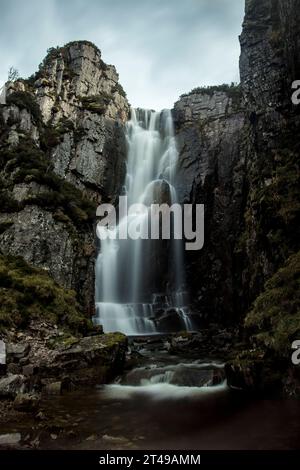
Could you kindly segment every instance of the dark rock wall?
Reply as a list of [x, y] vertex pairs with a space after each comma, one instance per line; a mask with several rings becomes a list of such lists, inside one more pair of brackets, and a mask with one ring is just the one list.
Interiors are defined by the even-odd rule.
[[201, 89], [184, 96], [175, 104], [174, 111], [179, 149], [179, 178], [178, 185], [181, 201], [204, 203], [206, 207], [205, 228], [205, 245], [203, 251], [186, 253], [188, 282], [191, 286], [194, 306], [202, 318], [212, 321], [238, 324], [250, 307], [255, 298], [263, 291], [265, 282], [280, 268], [288, 257], [299, 249], [299, 109], [291, 103], [292, 82], [300, 78], [300, 36], [299, 26], [300, 0], [247, 0], [241, 43], [240, 71], [241, 77], [241, 101], [231, 89], [223, 91], [221, 87], [213, 87], [209, 90]]
[[246, 129], [247, 140], [245, 149], [247, 165], [246, 170], [249, 189], [245, 214], [245, 230], [242, 236], [242, 254], [246, 255], [242, 272], [244, 298], [248, 300], [248, 306], [262, 290], [265, 282], [283, 263], [291, 254], [299, 249], [299, 131], [300, 121], [299, 108], [292, 104], [292, 82], [300, 78], [300, 17], [300, 0], [283, 1], [277, 0], [253, 0], [246, 2], [246, 12], [241, 39], [241, 53], [240, 66], [247, 124]]
[[242, 220], [242, 211], [245, 181], [244, 126], [244, 115], [241, 103], [241, 95], [238, 89], [234, 89], [234, 97], [231, 89], [223, 92], [217, 87], [212, 90], [197, 90], [183, 97], [175, 104], [174, 113], [179, 154], [179, 167], [177, 184], [180, 202], [205, 204], [205, 244], [203, 250], [185, 253], [187, 266], [187, 281], [191, 289], [191, 296], [195, 311], [199, 312], [202, 320], [232, 322], [235, 301], [234, 292], [235, 288], [234, 251]]

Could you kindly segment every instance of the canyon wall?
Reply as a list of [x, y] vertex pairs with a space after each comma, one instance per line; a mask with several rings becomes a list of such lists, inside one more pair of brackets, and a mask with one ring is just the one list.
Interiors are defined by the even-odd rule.
[[235, 86], [222, 86], [196, 89], [187, 95], [183, 95], [173, 108], [179, 155], [179, 169], [177, 177], [177, 184], [180, 202], [205, 204], [205, 244], [203, 250], [196, 252], [186, 252], [187, 282], [190, 287], [193, 307], [200, 315], [200, 324], [214, 321], [228, 323], [232, 323], [235, 300], [235, 278], [234, 251], [242, 222], [242, 210], [245, 181], [245, 159], [243, 130], [245, 122], [240, 89]]
[[[300, 266], [299, 243], [300, 238], [299, 163], [300, 108], [292, 103], [292, 83], [300, 78], [300, 2], [296, 0], [247, 0], [242, 33], [240, 37], [241, 48], [240, 67], [241, 83], [239, 87], [229, 86], [199, 88], [180, 98], [173, 110], [176, 127], [180, 159], [178, 182], [182, 202], [204, 203], [206, 207], [205, 247], [200, 253], [187, 253], [186, 258], [188, 281], [192, 290], [193, 308], [199, 312], [201, 324], [239, 325], [245, 344], [245, 351], [238, 351], [236, 362], [240, 374], [230, 376], [237, 386], [246, 383], [261, 387], [276, 380], [288, 390], [290, 384], [295, 393], [295, 371], [290, 369], [292, 340], [300, 338], [299, 291]], [[249, 376], [245, 378], [245, 367]]]
[[126, 144], [123, 129], [129, 113], [129, 106], [114, 66], [107, 65], [102, 61], [100, 51], [91, 43], [83, 41], [70, 43], [63, 47], [50, 49], [38, 72], [27, 80], [19, 80], [6, 84], [6, 104], [2, 104], [0, 110], [0, 176], [1, 180], [0, 249], [3, 254], [21, 256], [31, 265], [41, 268], [62, 287], [75, 290], [80, 304], [89, 317], [94, 310], [95, 210], [101, 201], [113, 202], [121, 190], [125, 173]]

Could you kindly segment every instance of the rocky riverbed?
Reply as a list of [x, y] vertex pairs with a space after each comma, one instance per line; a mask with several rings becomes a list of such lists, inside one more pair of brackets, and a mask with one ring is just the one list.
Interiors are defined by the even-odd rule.
[[205, 448], [210, 449], [262, 449], [288, 449], [297, 447], [296, 437], [300, 430], [300, 405], [297, 401], [289, 400], [255, 398], [231, 389], [227, 386], [222, 354], [226, 354], [227, 343], [225, 330], [220, 338], [219, 352], [215, 347], [209, 351], [208, 343], [198, 334], [182, 334], [141, 338], [130, 338], [124, 370], [112, 380], [108, 379], [104, 385], [99, 378], [97, 384], [83, 387], [78, 384], [66, 390], [53, 385], [52, 393], [41, 393], [36, 407], [22, 408], [20, 400], [0, 400], [0, 447], [10, 449], [179, 449]]

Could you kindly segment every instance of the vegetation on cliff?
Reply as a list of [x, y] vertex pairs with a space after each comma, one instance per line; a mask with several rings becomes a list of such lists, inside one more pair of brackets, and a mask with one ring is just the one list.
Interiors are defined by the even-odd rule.
[[224, 84], [213, 86], [209, 86], [197, 87], [191, 90], [189, 93], [183, 94], [179, 97], [182, 98], [195, 94], [197, 94], [213, 96], [214, 93], [220, 92], [227, 93], [228, 97], [232, 99], [234, 103], [240, 103], [242, 96], [242, 90], [240, 85], [233, 82], [230, 84]]
[[60, 325], [74, 332], [84, 332], [92, 327], [90, 320], [85, 317], [82, 313], [76, 300], [76, 294], [74, 291], [65, 289], [58, 285], [49, 275], [46, 271], [32, 267], [21, 257], [4, 256], [0, 253], [0, 331], [4, 331], [8, 327], [24, 328], [28, 325], [29, 321], [35, 319], [44, 319], [54, 324]]
[[252, 343], [259, 347], [270, 351], [282, 358], [289, 358], [291, 354], [291, 345], [294, 340], [300, 338], [300, 251], [290, 257], [282, 268], [278, 270], [272, 278], [267, 281], [264, 292], [258, 296], [254, 303], [253, 307], [246, 317], [245, 321], [245, 325], [251, 335]]
[[[79, 228], [86, 223], [90, 223], [94, 220], [96, 207], [93, 203], [83, 196], [82, 192], [69, 182], [64, 180], [54, 173], [51, 163], [45, 153], [29, 138], [25, 137], [19, 141], [19, 145], [12, 147], [3, 146], [0, 152], [0, 168], [3, 176], [8, 176], [3, 182], [2, 189], [0, 193], [1, 203], [1, 211], [6, 212], [12, 212], [21, 210], [27, 204], [35, 204], [54, 212], [60, 221], [67, 222], [71, 221]], [[34, 195], [28, 197], [19, 202], [14, 199], [11, 193], [14, 184], [25, 183], [29, 183], [34, 181], [46, 188]], [[56, 136], [60, 133], [57, 130]], [[64, 216], [62, 221], [62, 212]]]

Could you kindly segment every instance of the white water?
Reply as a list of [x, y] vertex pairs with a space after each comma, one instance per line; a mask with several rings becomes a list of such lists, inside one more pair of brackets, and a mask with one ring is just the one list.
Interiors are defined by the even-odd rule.
[[[195, 362], [189, 363], [170, 364], [166, 366], [159, 366], [155, 365], [138, 368], [128, 372], [121, 383], [109, 385], [105, 386], [103, 393], [104, 397], [116, 399], [129, 399], [139, 394], [144, 394], [156, 400], [172, 399], [193, 398], [198, 399], [216, 393], [222, 393], [228, 390], [227, 383], [224, 379], [224, 364], [218, 363], [206, 363]], [[213, 383], [213, 371], [219, 374], [219, 385]]]
[[[131, 222], [135, 223], [140, 229], [141, 233], [147, 232], [149, 214], [137, 214], [122, 218], [117, 228], [113, 229], [116, 239], [101, 237], [101, 249], [96, 262], [96, 312], [95, 322], [103, 325], [104, 332], [120, 331], [128, 335], [152, 334], [165, 331], [165, 327], [160, 328], [157, 316], [158, 311], [177, 316], [178, 329], [191, 330], [193, 326], [189, 317], [184, 294], [183, 252], [181, 240], [162, 241], [158, 240], [118, 240], [118, 234]], [[128, 153], [125, 191], [128, 199], [128, 206], [135, 203], [142, 203], [149, 207], [153, 203], [165, 203], [172, 204], [178, 202], [174, 182], [178, 156], [173, 127], [171, 112], [166, 110], [159, 113], [147, 110], [132, 110], [132, 118], [127, 124]], [[108, 229], [101, 227], [99, 231], [103, 234]]]
[[168, 383], [157, 383], [149, 385], [134, 386], [128, 385], [129, 386], [113, 384], [105, 386], [103, 396], [109, 399], [129, 399], [134, 396], [141, 394], [144, 394], [156, 400], [173, 400], [187, 398], [193, 398], [198, 399], [202, 397], [204, 398], [213, 394], [226, 392], [228, 389], [226, 380], [222, 384], [214, 386], [193, 387], [183, 386], [179, 386]]

